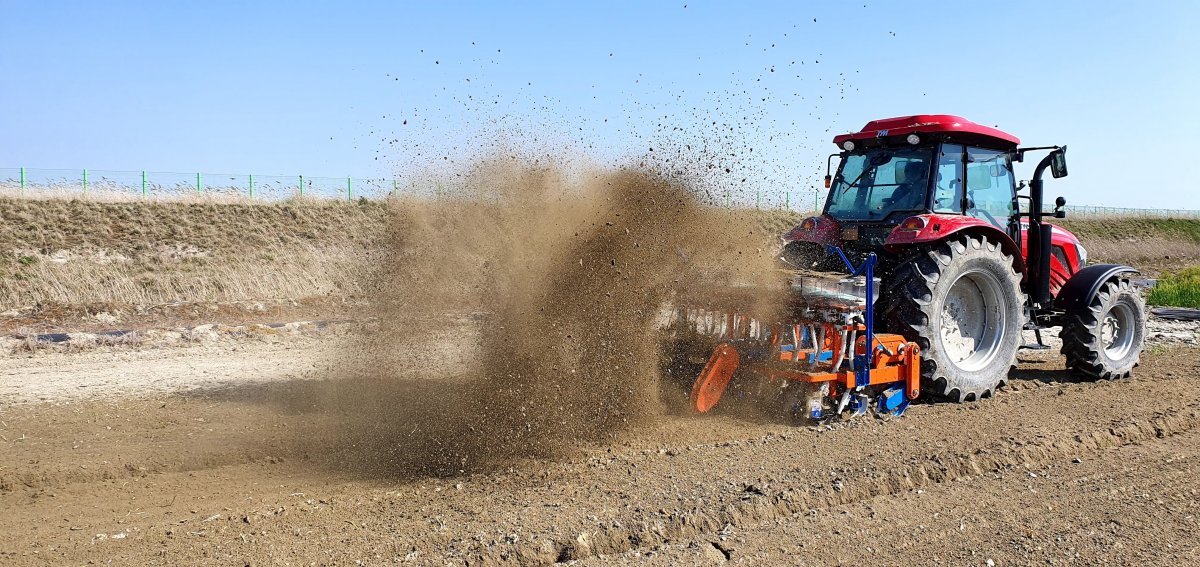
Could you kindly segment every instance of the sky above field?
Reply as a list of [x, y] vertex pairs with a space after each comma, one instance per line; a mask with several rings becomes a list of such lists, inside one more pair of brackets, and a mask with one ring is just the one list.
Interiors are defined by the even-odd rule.
[[[1067, 144], [1071, 175], [1046, 185], [1050, 195], [1064, 194], [1071, 204], [1200, 209], [1200, 194], [1190, 158], [1200, 126], [1200, 2], [1010, 2], [995, 3], [901, 2], [546, 2], [518, 6], [453, 3], [67, 2], [5, 1], [0, 47], [0, 167], [67, 168], [406, 178], [417, 172], [448, 174], [494, 152], [558, 155], [601, 165], [643, 164], [647, 159], [703, 173], [717, 186], [736, 189], [740, 197], [784, 190], [809, 195], [820, 184], [834, 134], [858, 129], [870, 119], [920, 113], [952, 113], [1011, 132], [1030, 145]], [[1029, 163], [1017, 167], [1021, 179], [1031, 175]]]

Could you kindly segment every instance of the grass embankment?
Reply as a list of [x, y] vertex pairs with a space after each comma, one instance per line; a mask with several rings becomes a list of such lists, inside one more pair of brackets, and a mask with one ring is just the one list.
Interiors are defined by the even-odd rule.
[[[270, 309], [274, 318], [334, 315], [340, 302], [358, 303], [365, 295], [362, 285], [378, 256], [386, 252], [388, 226], [397, 222], [391, 205], [379, 202], [299, 201], [276, 203], [157, 201], [113, 201], [0, 198], [0, 332], [16, 329], [68, 327], [109, 327], [138, 321], [166, 324], [181, 319], [244, 321], [248, 310]], [[765, 234], [779, 234], [795, 225], [803, 215], [778, 211], [748, 211]]]
[[1149, 235], [1168, 235], [1175, 239], [1180, 239], [1200, 243], [1200, 220], [1188, 219], [1121, 217], [1109, 217], [1107, 218], [1092, 218], [1052, 220], [1051, 222], [1062, 225], [1078, 235], [1118, 239], [1133, 238]]
[[1076, 234], [1090, 253], [1089, 262], [1126, 263], [1142, 269], [1151, 275], [1200, 262], [1200, 219], [1170, 219], [1123, 217], [1108, 218], [1068, 219], [1053, 221]]
[[[146, 305], [200, 304], [354, 298], [375, 254], [382, 252], [387, 227], [395, 219], [387, 204], [376, 202], [299, 201], [278, 203], [166, 202], [104, 202], [77, 200], [0, 198], [0, 314], [16, 310], [33, 319], [66, 306], [88, 314], [116, 307], [127, 312]], [[1152, 275], [1200, 262], [1200, 220], [1109, 218], [1105, 219], [1068, 219], [1058, 222], [1080, 236], [1094, 261], [1130, 263]], [[810, 213], [768, 210], [748, 212], [765, 234], [782, 234]], [[747, 238], [752, 236], [727, 234], [718, 238]]]
[[91, 201], [0, 199], [0, 312], [33, 306], [106, 304], [145, 305], [181, 302], [230, 302], [354, 294], [355, 276], [363, 267], [363, 254], [374, 250], [386, 224], [387, 207], [378, 203], [295, 202], [264, 204], [189, 203], [183, 202], [95, 202]]
[[[1170, 219], [1127, 217], [1107, 217], [1109, 218], [1055, 219], [1049, 221], [1069, 230], [1078, 236], [1089, 252], [1089, 263], [1119, 263], [1132, 265], [1152, 276], [1162, 272], [1193, 264], [1200, 264], [1200, 219]], [[760, 224], [781, 234], [794, 226], [811, 213], [790, 213], [778, 211], [762, 211]]]

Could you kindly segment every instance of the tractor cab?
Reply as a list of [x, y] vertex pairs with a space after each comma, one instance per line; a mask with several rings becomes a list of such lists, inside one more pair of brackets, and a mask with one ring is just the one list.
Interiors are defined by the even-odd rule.
[[829, 190], [822, 216], [838, 225], [845, 235], [851, 248], [877, 249], [883, 247], [894, 229], [910, 218], [919, 215], [960, 215], [986, 223], [1015, 239], [1019, 239], [1015, 213], [1016, 187], [1011, 160], [1019, 143], [1017, 138], [999, 130], [974, 123], [960, 117], [945, 115], [918, 115], [872, 121], [859, 132], [837, 136], [833, 141], [842, 151], [829, 157], [841, 158], [835, 175], [826, 174], [826, 185]]
[[[880, 269], [887, 271], [900, 249], [941, 240], [960, 231], [995, 235], [1017, 258], [1025, 258], [1026, 226], [1017, 205], [1020, 198], [1012, 164], [1030, 148], [1018, 148], [1019, 139], [1005, 132], [952, 115], [917, 115], [871, 121], [858, 132], [835, 136], [834, 142], [842, 151], [829, 156], [825, 185], [829, 191], [821, 214], [807, 219], [785, 236], [784, 261], [798, 267], [819, 267], [804, 259], [823, 256], [822, 247], [834, 244], [859, 261], [872, 251], [880, 255]], [[1056, 278], [1056, 285], [1080, 267], [1076, 264]], [[1066, 232], [1054, 235], [1059, 239], [1070, 238]], [[840, 158], [834, 172], [833, 158]]]
[[833, 178], [823, 214], [845, 224], [858, 223], [896, 225], [910, 216], [926, 213], [967, 215], [985, 221], [1002, 230], [1010, 231], [1010, 220], [1013, 216], [1016, 186], [1009, 153], [1001, 150], [946, 142], [935, 142], [920, 145], [875, 148], [841, 154], [841, 165]]

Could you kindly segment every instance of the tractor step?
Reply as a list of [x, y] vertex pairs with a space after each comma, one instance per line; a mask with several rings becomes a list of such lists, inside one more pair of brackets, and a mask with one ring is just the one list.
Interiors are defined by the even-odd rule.
[[1051, 347], [1045, 344], [1042, 338], [1040, 328], [1035, 327], [1033, 328], [1037, 343], [1029, 343], [1018, 346], [1018, 349], [1025, 350], [1035, 350], [1039, 351], [1044, 350], [1049, 350]]

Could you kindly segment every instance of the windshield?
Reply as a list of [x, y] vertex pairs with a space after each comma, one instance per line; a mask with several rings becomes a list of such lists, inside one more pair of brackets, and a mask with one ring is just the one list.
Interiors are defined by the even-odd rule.
[[837, 176], [834, 180], [825, 213], [839, 219], [850, 220], [884, 219], [896, 211], [910, 212], [924, 210], [928, 185], [928, 177], [933, 156], [933, 147], [883, 149], [845, 156]]

